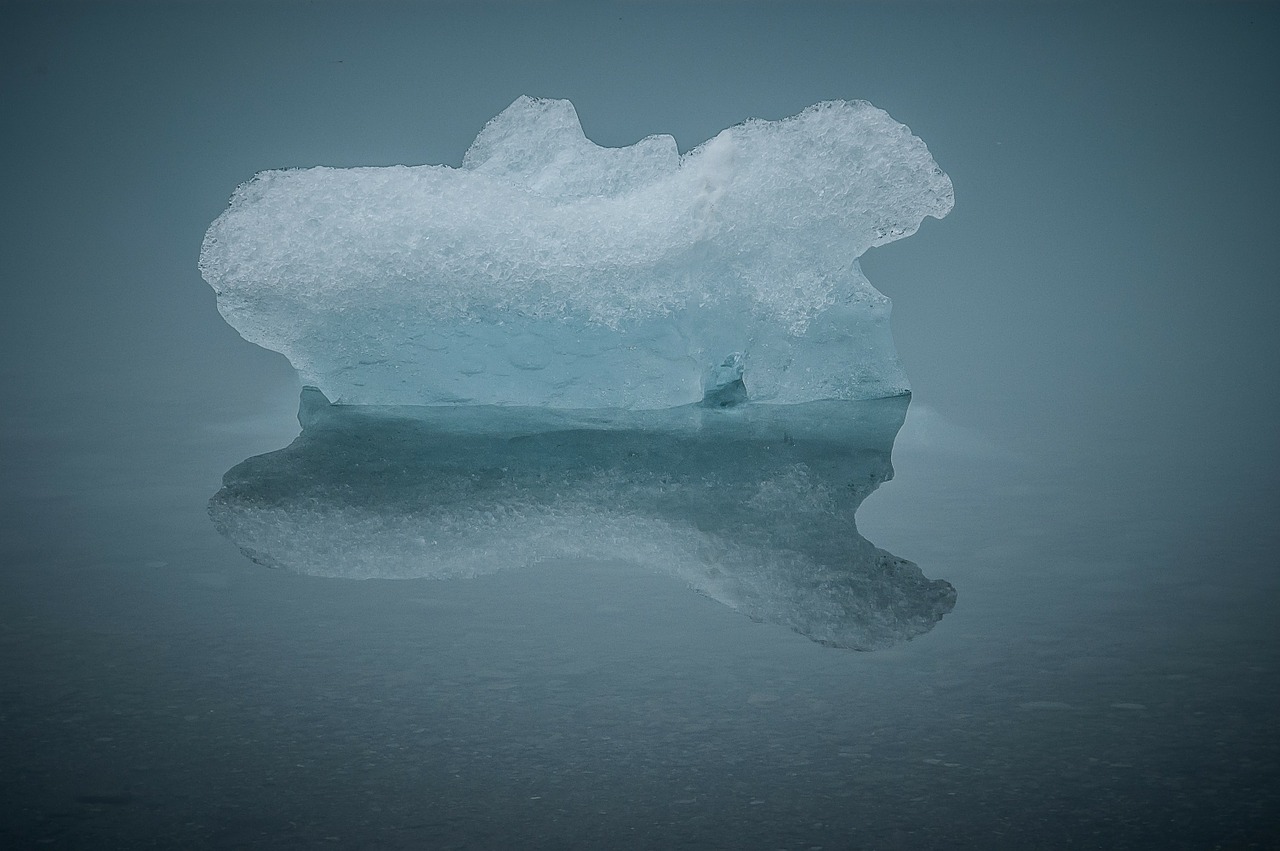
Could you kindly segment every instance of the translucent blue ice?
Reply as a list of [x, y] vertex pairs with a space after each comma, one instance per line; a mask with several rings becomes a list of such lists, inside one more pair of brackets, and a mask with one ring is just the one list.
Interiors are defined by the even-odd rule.
[[206, 235], [199, 264], [224, 316], [247, 340], [286, 354], [304, 380], [338, 403], [422, 405], [497, 404], [550, 407], [655, 409], [729, 397], [779, 403], [877, 398], [903, 394], [909, 387], [889, 333], [890, 302], [863, 277], [856, 260], [869, 248], [912, 234], [926, 216], [943, 217], [953, 206], [952, 184], [910, 130], [867, 102], [824, 102], [782, 121], [753, 120], [731, 128], [682, 156], [670, 136], [651, 136], [627, 148], [601, 148], [585, 138], [572, 103], [521, 97], [483, 128], [460, 167], [319, 168], [264, 171], [240, 188]]

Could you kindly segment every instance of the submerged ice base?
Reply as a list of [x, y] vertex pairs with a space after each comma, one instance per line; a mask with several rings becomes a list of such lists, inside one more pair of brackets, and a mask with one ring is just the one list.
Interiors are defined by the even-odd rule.
[[601, 148], [585, 138], [572, 103], [522, 97], [486, 125], [459, 168], [436, 166], [265, 171], [241, 187], [206, 235], [199, 262], [223, 315], [246, 339], [286, 355], [305, 381], [341, 403], [434, 405], [449, 404], [656, 409], [697, 402], [714, 389], [725, 364], [736, 364], [744, 397], [778, 403], [887, 397], [909, 390], [889, 329], [890, 302], [864, 278], [856, 261], [867, 249], [912, 234], [926, 216], [943, 217], [953, 204], [952, 184], [911, 131], [866, 102], [826, 101], [782, 121], [748, 120], [681, 156], [671, 136], [652, 136], [626, 148]]
[[570, 411], [541, 408], [336, 406], [315, 390], [306, 390], [301, 405], [302, 434], [288, 448], [246, 460], [229, 471], [209, 507], [216, 526], [256, 562], [307, 574], [348, 578], [463, 578], [560, 559], [624, 562], [666, 574], [757, 620], [784, 625], [822, 643], [858, 649], [884, 648], [927, 631], [954, 606], [955, 590], [945, 581], [927, 579], [916, 565], [875, 547], [858, 533], [854, 513], [867, 495], [892, 476], [891, 449], [910, 397], [861, 402], [819, 402], [790, 406], [748, 404], [725, 408], [694, 405], [661, 411]]

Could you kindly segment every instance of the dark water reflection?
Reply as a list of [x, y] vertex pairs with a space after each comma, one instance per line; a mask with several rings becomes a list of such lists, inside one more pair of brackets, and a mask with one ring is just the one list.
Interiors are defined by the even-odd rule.
[[288, 448], [248, 459], [226, 473], [223, 487], [209, 503], [216, 527], [257, 563], [312, 575], [348, 578], [458, 578], [563, 559], [625, 562], [675, 576], [697, 590], [757, 620], [784, 625], [820, 643], [866, 650], [887, 647], [928, 631], [955, 605], [955, 590], [945, 581], [927, 579], [916, 565], [876, 547], [858, 533], [854, 514], [869, 494], [892, 476], [891, 453], [909, 398], [783, 406], [686, 407], [662, 411], [559, 411], [511, 408], [389, 408], [331, 405], [318, 390], [305, 389], [300, 410], [302, 433]]
[[[1158, 433], [1119, 431], [1084, 447], [1001, 453], [946, 427], [915, 399], [899, 434], [903, 400], [848, 408], [833, 437], [819, 416], [803, 428], [748, 408], [738, 420], [689, 409], [667, 423], [612, 430], [575, 417], [534, 429], [509, 410], [447, 428], [383, 414], [355, 428], [342, 409], [328, 431], [311, 421], [296, 447], [238, 465], [214, 510], [258, 512], [257, 546], [291, 568], [301, 553], [333, 575], [355, 575], [374, 532], [311, 523], [311, 540], [283, 520], [272, 539], [266, 518], [297, 519], [308, 505], [331, 524], [372, 515], [396, 546], [411, 544], [401, 518], [459, 556], [474, 541], [435, 518], [498, 502], [559, 524], [556, 537], [520, 540], [513, 508], [481, 528], [508, 531], [503, 558], [575, 551], [609, 554], [609, 563], [560, 558], [458, 581], [333, 579], [256, 566], [213, 529], [206, 508], [223, 472], [247, 455], [287, 444], [294, 435], [291, 389], [268, 417], [210, 418], [208, 404], [86, 407], [80, 397], [10, 418], [0, 555], [0, 848], [256, 848], [787, 849], [1274, 848], [1280, 800], [1279, 703], [1274, 465], [1201, 463], [1210, 439], [1166, 451]], [[657, 571], [653, 553], [682, 555], [692, 577], [770, 532], [817, 564], [828, 548], [842, 557], [875, 550], [853, 531], [851, 510], [889, 471], [889, 446], [898, 475], [857, 510], [867, 537], [953, 581], [964, 601], [923, 636], [874, 653], [836, 652], [772, 624], [754, 623]], [[736, 501], [788, 466], [807, 464], [810, 490], [866, 479], [820, 522], [797, 503], [771, 512], [696, 496], [690, 484], [712, 469]], [[593, 463], [624, 477], [664, 469], [693, 522], [679, 536], [657, 485], [634, 485], [613, 527], [585, 508]], [[790, 603], [820, 599], [773, 547], [771, 581], [737, 591], [758, 605], [799, 582]], [[528, 500], [496, 473], [502, 453], [531, 460], [515, 471]], [[553, 514], [543, 472], [580, 514]], [[403, 559], [401, 576], [432, 562]], [[344, 466], [348, 490], [330, 480]]]

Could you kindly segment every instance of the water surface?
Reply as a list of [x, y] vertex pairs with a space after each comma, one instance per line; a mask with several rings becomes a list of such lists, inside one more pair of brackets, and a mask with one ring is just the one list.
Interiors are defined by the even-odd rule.
[[[211, 422], [194, 410], [139, 431], [86, 421], [10, 426], [9, 444], [23, 446], [5, 505], [3, 628], [6, 836], [10, 845], [235, 847], [650, 848], [1246, 847], [1271, 841], [1277, 797], [1274, 533], [1251, 516], [1273, 496], [1246, 483], [1152, 468], [1140, 441], [1118, 439], [1090, 460], [932, 439], [928, 414], [908, 416], [893, 461], [898, 473], [864, 504], [858, 526], [867, 537], [953, 583], [960, 602], [933, 630], [885, 651], [859, 652], [819, 645], [781, 624], [756, 622], [688, 589], [686, 582], [617, 560], [556, 561], [460, 580], [348, 580], [301, 575], [256, 565], [213, 529], [205, 508], [223, 470], [292, 438], [287, 402], [270, 415]], [[1232, 505], [1209, 503], [1234, 487]]]

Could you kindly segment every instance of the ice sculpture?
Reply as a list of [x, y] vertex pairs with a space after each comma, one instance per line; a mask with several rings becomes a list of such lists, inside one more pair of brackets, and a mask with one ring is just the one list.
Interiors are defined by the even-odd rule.
[[675, 576], [709, 596], [756, 619], [785, 625], [821, 643], [860, 649], [884, 648], [927, 631], [954, 606], [955, 591], [946, 581], [927, 579], [915, 565], [873, 546], [857, 532], [854, 513], [865, 497], [893, 474], [889, 456], [910, 397], [854, 402], [830, 401], [793, 405], [687, 406], [659, 411], [586, 411], [480, 406], [395, 407], [330, 405], [318, 390], [306, 390], [301, 405], [302, 434], [288, 448], [241, 462], [227, 473], [209, 508], [217, 528], [259, 563], [310, 574], [355, 578], [467, 577], [559, 558], [625, 561]]
[[285, 354], [307, 382], [337, 402], [369, 404], [497, 404], [575, 408], [659, 409], [696, 402], [711, 393], [778, 403], [889, 397], [909, 390], [889, 333], [890, 302], [863, 277], [856, 259], [868, 249], [913, 233], [926, 216], [943, 217], [953, 206], [952, 186], [922, 142], [884, 112], [864, 102], [825, 101], [783, 121], [748, 120], [681, 156], [671, 136], [651, 136], [629, 147], [608, 149], [587, 141], [570, 102], [521, 97], [482, 129], [459, 168], [439, 166], [264, 171], [240, 188], [206, 235], [199, 264], [226, 320], [250, 341]]

